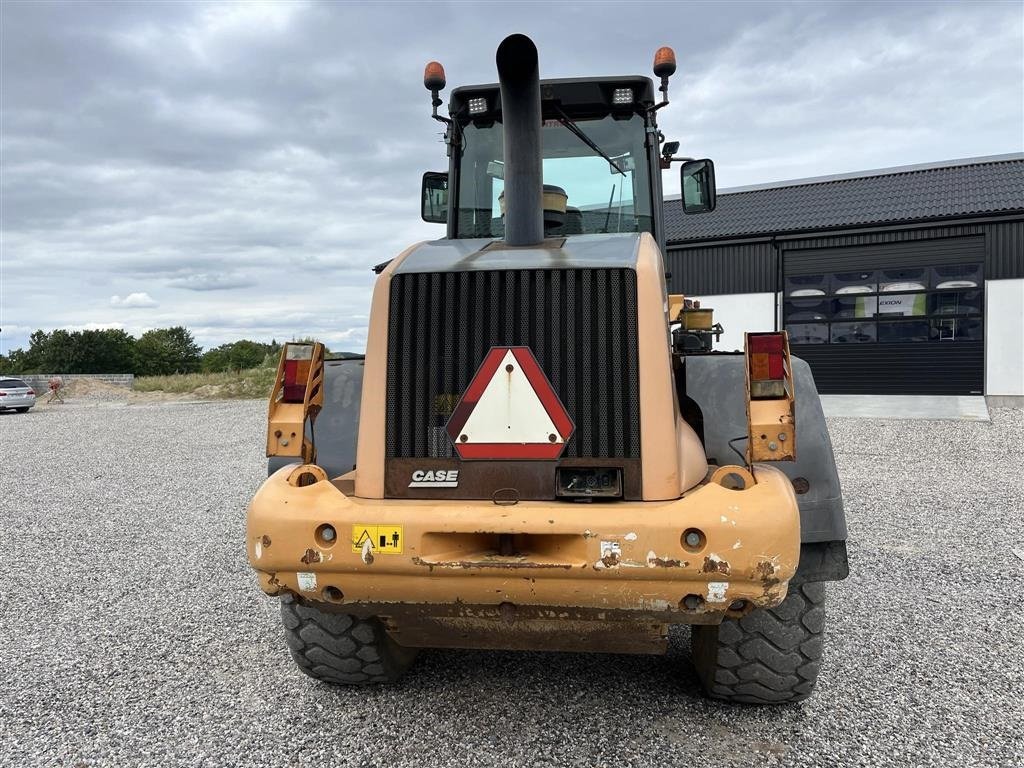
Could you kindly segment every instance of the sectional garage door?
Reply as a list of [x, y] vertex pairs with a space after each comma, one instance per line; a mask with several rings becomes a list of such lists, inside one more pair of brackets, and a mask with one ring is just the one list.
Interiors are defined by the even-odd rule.
[[820, 392], [842, 394], [982, 394], [984, 385], [984, 237], [976, 236], [839, 248], [783, 251], [782, 258], [783, 281], [782, 320], [790, 335], [792, 352], [810, 363]]

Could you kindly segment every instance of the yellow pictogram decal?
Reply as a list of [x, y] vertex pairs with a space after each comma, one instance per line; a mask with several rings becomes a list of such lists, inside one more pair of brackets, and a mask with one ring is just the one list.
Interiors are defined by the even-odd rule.
[[354, 524], [352, 528], [352, 553], [361, 553], [369, 541], [374, 554], [401, 554], [403, 550], [403, 527], [399, 525], [381, 524]]

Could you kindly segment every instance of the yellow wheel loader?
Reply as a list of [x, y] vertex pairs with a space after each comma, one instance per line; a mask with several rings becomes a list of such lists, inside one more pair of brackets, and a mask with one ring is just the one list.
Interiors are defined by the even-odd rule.
[[664, 654], [670, 624], [692, 624], [693, 662], [709, 696], [737, 702], [798, 702], [813, 691], [822, 656], [825, 582], [847, 576], [845, 520], [830, 440], [809, 368], [790, 354], [785, 332], [748, 333], [745, 353], [715, 354], [710, 337], [720, 330], [708, 309], [666, 290], [661, 170], [680, 164], [683, 212], [706, 215], [716, 207], [713, 163], [681, 157], [656, 126], [676, 64], [671, 48], [657, 51], [653, 81], [643, 76], [541, 80], [537, 48], [525, 35], [511, 35], [496, 50], [497, 84], [458, 88], [450, 96], [448, 117], [438, 114], [446, 76], [436, 61], [425, 68], [435, 119], [444, 123], [449, 171], [423, 175], [422, 217], [447, 226], [447, 237], [417, 244], [377, 267], [366, 355], [325, 360], [322, 344], [287, 344], [270, 401], [267, 441], [270, 474], [248, 507], [247, 554], [266, 594], [279, 597], [287, 642], [301, 671], [326, 683], [363, 684], [395, 680], [425, 647]]

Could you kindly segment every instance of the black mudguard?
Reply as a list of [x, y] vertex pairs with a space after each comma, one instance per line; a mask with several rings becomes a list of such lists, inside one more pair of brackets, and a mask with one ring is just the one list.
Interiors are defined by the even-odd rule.
[[[317, 464], [323, 468], [329, 477], [333, 478], [351, 471], [355, 465], [357, 440], [363, 379], [364, 358], [352, 356], [345, 359], [325, 361], [323, 407], [315, 422], [314, 431]], [[284, 466], [297, 463], [298, 459], [294, 457], [270, 457], [268, 461], [268, 476]]]
[[[807, 581], [844, 579], [848, 572], [845, 543], [847, 532], [841, 489], [830, 438], [813, 376], [807, 362], [792, 357], [796, 408], [796, 434], [797, 460], [793, 462], [776, 462], [772, 464], [794, 481], [800, 510], [802, 545], [800, 575]], [[697, 423], [709, 462], [721, 465], [743, 463], [747, 431], [745, 392], [745, 357], [741, 354], [708, 354], [683, 357], [683, 375], [680, 384], [681, 405], [689, 421]]]

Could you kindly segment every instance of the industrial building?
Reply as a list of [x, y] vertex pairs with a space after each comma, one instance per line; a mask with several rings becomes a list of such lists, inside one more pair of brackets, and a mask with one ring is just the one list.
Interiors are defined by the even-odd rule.
[[787, 328], [793, 353], [810, 363], [822, 394], [891, 394], [1024, 396], [1024, 153], [876, 170], [721, 190], [715, 212], [684, 217], [678, 202], [666, 201], [667, 259], [671, 290], [697, 299], [713, 309], [726, 331], [716, 349], [740, 349], [745, 331]]

